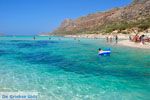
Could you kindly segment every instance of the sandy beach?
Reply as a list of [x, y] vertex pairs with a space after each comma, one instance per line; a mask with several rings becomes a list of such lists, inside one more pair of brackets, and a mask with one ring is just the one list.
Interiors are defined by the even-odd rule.
[[130, 47], [139, 48], [146, 49], [150, 49], [150, 43], [146, 43], [143, 45], [142, 43], [138, 43], [132, 42], [128, 40], [123, 40], [121, 41], [117, 44]]
[[[121, 40], [117, 43], [120, 45], [123, 45], [124, 46], [137, 48], [146, 49], [150, 49], [150, 43], [147, 43], [147, 41], [144, 45], [141, 43], [137, 43], [129, 41], [129, 35], [127, 34], [117, 34], [118, 38], [120, 39], [124, 39], [122, 40]], [[72, 38], [86, 38], [97, 39], [101, 39], [99, 38], [105, 39], [107, 37], [112, 37], [114, 40], [115, 35], [108, 35], [94, 34], [82, 34], [80, 35], [66, 35], [63, 37]]]
[[[92, 39], [97, 38], [101, 38], [112, 37], [112, 38], [116, 36], [114, 35], [109, 35], [95, 34], [82, 34], [78, 35], [66, 35], [63, 37], [74, 38], [90, 38]], [[123, 34], [117, 34], [120, 40], [121, 39], [128, 39], [129, 37], [129, 35]]]

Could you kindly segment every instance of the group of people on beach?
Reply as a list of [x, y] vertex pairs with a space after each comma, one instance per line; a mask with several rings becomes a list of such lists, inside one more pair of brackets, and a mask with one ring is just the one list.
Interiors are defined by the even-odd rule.
[[145, 44], [145, 42], [150, 42], [150, 38], [146, 37], [144, 34], [139, 36], [138, 34], [134, 35], [133, 37], [129, 36], [129, 40], [135, 42], [142, 42], [140, 43]]
[[108, 36], [106, 37], [106, 41], [111, 43], [111, 41], [112, 43], [114, 39], [117, 44], [118, 42], [118, 38], [119, 40], [118, 35], [114, 35], [116, 36]]

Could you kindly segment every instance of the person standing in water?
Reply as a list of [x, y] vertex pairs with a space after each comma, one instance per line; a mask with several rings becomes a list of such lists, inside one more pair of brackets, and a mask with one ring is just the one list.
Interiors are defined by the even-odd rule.
[[33, 39], [35, 40], [36, 39], [34, 35]]
[[108, 36], [107, 35], [106, 40], [108, 44], [109, 40]]
[[110, 44], [112, 41], [112, 36], [110, 36]]
[[118, 42], [118, 36], [116, 34], [115, 39], [117, 45]]

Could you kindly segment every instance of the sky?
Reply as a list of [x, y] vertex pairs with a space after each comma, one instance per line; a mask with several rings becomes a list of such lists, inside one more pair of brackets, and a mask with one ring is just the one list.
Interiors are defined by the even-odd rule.
[[50, 32], [57, 28], [64, 19], [68, 18], [75, 19], [82, 16], [86, 16], [85, 15], [97, 12], [106, 11], [116, 7], [123, 7], [130, 4], [133, 1], [131, 0], [0, 0], [0, 33], [4, 33], [10, 35], [33, 35], [38, 34], [44, 32]]

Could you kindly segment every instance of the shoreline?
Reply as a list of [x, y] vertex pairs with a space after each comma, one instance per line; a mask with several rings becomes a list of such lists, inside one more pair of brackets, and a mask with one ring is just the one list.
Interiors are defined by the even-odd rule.
[[[123, 46], [135, 48], [146, 49], [150, 49], [150, 43], [146, 42], [145, 42], [144, 46], [142, 43], [138, 43], [130, 41], [129, 40], [129, 34], [117, 34], [117, 35], [119, 39], [117, 44], [121, 46]], [[69, 38], [74, 38], [78, 39], [82, 38], [93, 39], [106, 39], [106, 37], [110, 37], [109, 38], [111, 37], [113, 42], [114, 40], [115, 42], [114, 38], [115, 40], [115, 35], [110, 35], [112, 34], [108, 35], [96, 34], [82, 34], [78, 35], [66, 35], [62, 37]], [[47, 35], [38, 35], [42, 37], [43, 36], [49, 36]]]
[[[87, 38], [91, 39], [89, 38], [94, 39], [98, 39], [102, 38], [103, 39], [107, 37], [112, 37], [112, 39], [115, 35], [110, 35], [112, 34], [108, 35], [96, 34], [81, 34], [79, 35], [66, 35], [63, 37], [70, 38]], [[119, 38], [120, 39], [129, 39], [129, 35], [123, 34], [117, 34], [117, 35]]]
[[[129, 47], [135, 48], [146, 49], [150, 49], [150, 43], [146, 42], [144, 45], [140, 43], [136, 43], [131, 41], [129, 41], [129, 34], [117, 34], [118, 38], [121, 39], [123, 39], [118, 41], [118, 45]], [[106, 39], [106, 37], [109, 37], [114, 38], [114, 35], [108, 35], [94, 34], [82, 34], [80, 35], [66, 35], [63, 37], [70, 38], [81, 38], [96, 39]]]

